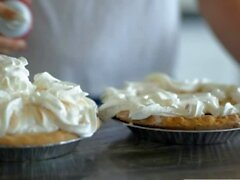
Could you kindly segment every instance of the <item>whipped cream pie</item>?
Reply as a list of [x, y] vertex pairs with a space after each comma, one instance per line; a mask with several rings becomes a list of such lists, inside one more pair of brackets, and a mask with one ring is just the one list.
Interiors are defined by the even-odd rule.
[[36, 74], [32, 83], [29, 79], [29, 72], [25, 67], [28, 63], [26, 59], [22, 57], [18, 59], [2, 55], [0, 57], [0, 145], [37, 145], [53, 143], [69, 140], [81, 137], [90, 137], [99, 128], [99, 121], [97, 117], [97, 106], [94, 101], [88, 98], [86, 93], [81, 90], [80, 86], [73, 83], [60, 81], [52, 76], [47, 72]]
[[101, 119], [106, 120], [116, 116], [120, 120], [130, 123], [155, 127], [175, 129], [217, 129], [238, 127], [240, 120], [239, 116], [240, 110], [240, 87], [233, 85], [218, 84], [205, 80], [198, 79], [191, 81], [180, 82], [172, 80], [171, 78], [164, 74], [150, 74], [146, 79], [141, 82], [127, 82], [122, 89], [118, 89], [111, 87], [107, 88], [102, 98], [103, 104], [99, 109]]

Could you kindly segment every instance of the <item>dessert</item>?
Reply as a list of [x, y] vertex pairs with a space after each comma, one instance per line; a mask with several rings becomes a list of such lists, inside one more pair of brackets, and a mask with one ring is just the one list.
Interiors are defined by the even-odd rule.
[[100, 118], [104, 120], [115, 118], [126, 123], [141, 126], [165, 129], [188, 130], [203, 130], [226, 129], [239, 127], [240, 119], [240, 87], [234, 85], [220, 84], [211, 82], [207, 80], [201, 80], [197, 79], [192, 81], [179, 82], [173, 80], [165, 74], [150, 74], [146, 79], [141, 82], [127, 82], [124, 88], [120, 89], [109, 87], [105, 92], [102, 99], [103, 105], [99, 108]]
[[15, 146], [39, 146], [49, 144], [59, 143], [79, 138], [90, 137], [99, 128], [99, 121], [96, 115], [97, 113], [97, 106], [94, 101], [87, 97], [87, 94], [81, 90], [80, 86], [73, 83], [61, 81], [55, 78], [47, 72], [36, 74], [32, 83], [28, 78], [29, 72], [25, 67], [28, 63], [26, 59], [22, 57], [18, 59], [2, 55], [0, 57], [0, 140], [0, 145]]

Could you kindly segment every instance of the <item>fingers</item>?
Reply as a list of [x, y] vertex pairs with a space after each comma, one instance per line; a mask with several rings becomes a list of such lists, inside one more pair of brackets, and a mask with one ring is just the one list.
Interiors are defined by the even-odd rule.
[[26, 44], [25, 40], [21, 39], [11, 39], [6, 37], [0, 36], [0, 53], [5, 53], [7, 54], [18, 51], [23, 50], [25, 49], [27, 45]]

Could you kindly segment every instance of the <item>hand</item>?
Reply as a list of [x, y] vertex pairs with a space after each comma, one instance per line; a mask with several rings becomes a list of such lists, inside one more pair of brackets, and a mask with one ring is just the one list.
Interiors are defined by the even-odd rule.
[[[9, 54], [13, 52], [19, 51], [25, 49], [26, 47], [26, 41], [23, 39], [15, 39], [7, 37], [0, 35], [0, 53]], [[14, 18], [16, 14], [7, 7], [5, 5], [3, 2], [3, 0], [0, 0], [0, 16], [4, 16], [5, 19], [14, 19]], [[28, 1], [30, 0], [26, 0]]]
[[25, 40], [23, 39], [15, 39], [2, 36], [0, 36], [0, 53], [7, 54], [14, 53], [12, 52], [20, 51], [25, 49], [27, 45]]

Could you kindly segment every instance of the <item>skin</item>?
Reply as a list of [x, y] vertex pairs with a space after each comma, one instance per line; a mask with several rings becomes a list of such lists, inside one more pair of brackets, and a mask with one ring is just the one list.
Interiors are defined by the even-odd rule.
[[210, 26], [218, 38], [222, 43], [225, 48], [229, 51], [236, 61], [240, 63], [240, 52], [239, 48], [240, 46], [240, 35], [239, 37], [240, 29], [240, 0], [199, 0], [199, 6], [201, 13], [207, 21]]

